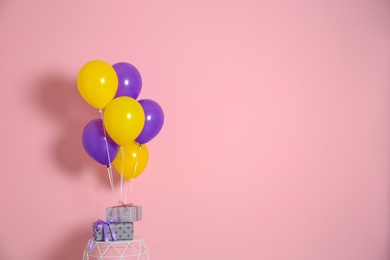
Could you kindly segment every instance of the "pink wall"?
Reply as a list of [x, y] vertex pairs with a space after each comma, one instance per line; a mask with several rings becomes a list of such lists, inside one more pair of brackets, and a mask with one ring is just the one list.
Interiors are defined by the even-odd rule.
[[50, 260], [81, 259], [84, 247], [91, 234], [90, 223], [104, 216], [105, 207], [116, 204], [121, 194], [111, 193], [105, 169], [87, 156], [81, 145], [81, 132], [86, 123], [100, 115], [79, 96], [76, 84], [77, 74], [83, 63], [99, 58], [112, 64], [121, 61], [131, 62], [140, 70], [144, 83], [140, 98], [153, 98], [164, 108], [166, 119], [162, 132], [148, 144], [150, 155], [148, 168], [135, 182], [130, 200], [144, 205], [144, 220], [136, 224], [136, 234], [145, 238], [153, 260], [263, 259], [268, 260], [389, 260], [390, 183], [389, 179], [390, 133], [390, 18], [390, 3], [386, 0], [355, 0], [213, 1], [147, 0], [21, 1], [1, 0], [0, 4], [1, 166], [0, 260]]

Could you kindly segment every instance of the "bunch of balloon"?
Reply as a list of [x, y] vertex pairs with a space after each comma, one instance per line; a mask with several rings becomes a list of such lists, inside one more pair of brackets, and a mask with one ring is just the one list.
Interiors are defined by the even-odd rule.
[[98, 163], [106, 165], [109, 170], [109, 176], [112, 189], [113, 189], [113, 183], [111, 167], [111, 162], [117, 171], [121, 176], [121, 191], [122, 189], [122, 179], [128, 181], [133, 180], [143, 172], [148, 162], [149, 155], [146, 144], [156, 136], [161, 131], [164, 121], [164, 114], [160, 105], [156, 102], [150, 99], [137, 100], [142, 88], [142, 79], [138, 70], [132, 65], [125, 62], [121, 62], [111, 65], [105, 62], [96, 60], [89, 62], [83, 66], [78, 75], [78, 88], [81, 95], [90, 105], [98, 109], [101, 114], [101, 119], [96, 119], [87, 124], [84, 129], [82, 137], [83, 146], [87, 153]]

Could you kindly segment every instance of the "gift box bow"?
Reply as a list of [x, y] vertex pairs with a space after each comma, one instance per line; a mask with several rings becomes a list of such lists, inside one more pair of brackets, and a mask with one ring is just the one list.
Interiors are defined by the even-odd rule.
[[[110, 229], [111, 236], [114, 241], [116, 241], [117, 240], [114, 228], [113, 227], [111, 224], [113, 222], [106, 222], [100, 219], [93, 223], [92, 222], [93, 232], [93, 233], [92, 237], [96, 231], [102, 230], [103, 234], [104, 241], [107, 242], [109, 241], [109, 234], [108, 229]], [[92, 239], [90, 241], [90, 249], [92, 252], [93, 248], [93, 236]]]
[[130, 207], [135, 206], [133, 203], [128, 203], [126, 204], [122, 201], [120, 199], [118, 204], [120, 205], [114, 206], [112, 208], [126, 207]]

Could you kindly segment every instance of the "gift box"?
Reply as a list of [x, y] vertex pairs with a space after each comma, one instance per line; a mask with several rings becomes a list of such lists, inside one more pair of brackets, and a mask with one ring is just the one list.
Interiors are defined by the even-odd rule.
[[120, 205], [112, 207], [106, 208], [106, 221], [111, 222], [134, 222], [142, 220], [142, 206], [138, 205], [134, 205], [131, 203], [128, 204]]
[[97, 221], [92, 224], [93, 228], [93, 239], [96, 241], [105, 241], [128, 240], [132, 240], [134, 236], [134, 224], [130, 222], [124, 222], [118, 223], [112, 222], [107, 222], [100, 220]]

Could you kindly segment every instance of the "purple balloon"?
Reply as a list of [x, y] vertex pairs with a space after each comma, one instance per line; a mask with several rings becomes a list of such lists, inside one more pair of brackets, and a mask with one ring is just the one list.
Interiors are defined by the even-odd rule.
[[[107, 138], [105, 138], [104, 132], [103, 123], [101, 119], [95, 119], [88, 123], [85, 127], [82, 134], [82, 144], [85, 150], [94, 160], [103, 165], [107, 165], [112, 162], [118, 153], [119, 147], [106, 133]], [[108, 147], [108, 153], [106, 152]]]
[[156, 102], [149, 99], [139, 100], [139, 102], [144, 110], [145, 116], [145, 123], [140, 135], [134, 140], [140, 144], [144, 144], [148, 142], [154, 138], [158, 134], [162, 128], [164, 121], [164, 114], [162, 109], [160, 105]]
[[140, 74], [136, 67], [128, 63], [124, 62], [119, 62], [112, 66], [116, 72], [118, 79], [118, 89], [115, 97], [126, 96], [131, 97], [137, 99], [141, 91], [142, 87], [142, 79]]

